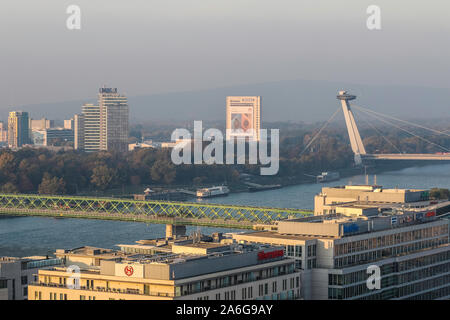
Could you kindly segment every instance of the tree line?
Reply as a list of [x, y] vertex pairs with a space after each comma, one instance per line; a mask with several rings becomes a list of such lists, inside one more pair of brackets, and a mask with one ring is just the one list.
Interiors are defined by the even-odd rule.
[[[125, 153], [104, 152], [86, 153], [75, 151], [64, 151], [54, 152], [47, 149], [24, 148], [17, 151], [6, 149], [0, 150], [0, 192], [5, 193], [73, 194], [100, 191], [126, 186], [156, 185], [160, 186], [181, 185], [188, 186], [217, 183], [238, 183], [242, 172], [259, 176], [260, 172], [259, 165], [174, 165], [170, 159], [170, 149], [138, 149]], [[304, 149], [314, 136], [317, 130], [306, 130], [298, 127], [287, 127], [280, 132], [279, 172], [275, 177], [282, 181], [286, 178], [296, 179], [326, 171], [348, 168], [353, 165], [353, 154], [350, 148], [346, 128], [330, 128], [324, 131], [308, 149]], [[364, 143], [368, 152], [396, 152], [395, 148], [370, 132], [364, 132]], [[424, 145], [422, 141], [409, 138], [396, 136], [392, 133], [391, 141], [413, 152], [433, 152], [428, 145]], [[450, 147], [450, 141], [440, 139], [439, 143]]]

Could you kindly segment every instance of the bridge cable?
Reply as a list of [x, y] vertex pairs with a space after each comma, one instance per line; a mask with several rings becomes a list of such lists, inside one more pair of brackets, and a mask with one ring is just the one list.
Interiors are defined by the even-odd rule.
[[377, 115], [380, 116], [401, 122], [417, 127], [439, 134], [445, 135], [450, 137], [450, 133], [448, 133], [434, 129], [426, 127], [425, 126], [414, 123], [404, 120], [399, 119], [392, 116], [390, 116], [364, 108], [363, 107], [351, 104], [351, 106], [356, 108], [360, 110], [364, 110], [367, 112], [369, 112]]
[[364, 109], [364, 110], [357, 106], [353, 105], [353, 107], [355, 107], [359, 109], [361, 111], [366, 113], [366, 114], [376, 118], [381, 121], [389, 124], [397, 128], [398, 129], [408, 133], [409, 134], [418, 138], [428, 143], [436, 146], [448, 152], [450, 152], [450, 149], [449, 149], [431, 141], [427, 139], [413, 133], [387, 120], [365, 111], [367, 109]]
[[381, 137], [393, 147], [400, 153], [404, 153], [392, 142], [386, 137], [385, 137], [381, 131], [374, 126], [374, 125], [364, 118], [359, 118], [361, 119], [368, 125], [372, 128], [377, 132], [379, 133]]
[[316, 139], [320, 134], [326, 127], [334, 118], [338, 113], [340, 111], [341, 107], [339, 107], [330, 118], [322, 127], [314, 136], [303, 150], [299, 155], [299, 157], [305, 152]]

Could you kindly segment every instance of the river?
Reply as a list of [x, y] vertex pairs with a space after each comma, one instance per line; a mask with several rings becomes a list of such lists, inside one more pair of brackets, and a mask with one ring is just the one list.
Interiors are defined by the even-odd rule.
[[[80, 219], [36, 217], [1, 217], [0, 222], [0, 256], [20, 256], [52, 254], [58, 248], [65, 249], [88, 245], [113, 249], [116, 244], [130, 244], [137, 240], [164, 236], [166, 226], [141, 223]], [[202, 202], [291, 208], [313, 209], [313, 196], [320, 191], [323, 186], [331, 186], [349, 184], [365, 184], [365, 175], [357, 175], [332, 182], [321, 184], [306, 184], [291, 186], [285, 188], [252, 193], [233, 193], [226, 197], [207, 199]], [[450, 164], [437, 165], [420, 167], [414, 167], [377, 174], [377, 184], [389, 188], [430, 188], [435, 187], [450, 188]], [[201, 231], [206, 234], [217, 231], [227, 232], [231, 230], [201, 227]], [[189, 226], [186, 231], [189, 233], [199, 228]], [[373, 183], [373, 176], [370, 176], [370, 182]]]

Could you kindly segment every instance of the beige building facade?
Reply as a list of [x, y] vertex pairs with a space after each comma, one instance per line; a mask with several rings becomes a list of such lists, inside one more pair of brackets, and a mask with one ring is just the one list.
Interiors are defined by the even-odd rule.
[[[192, 300], [213, 300], [298, 299], [300, 295], [300, 274], [296, 271], [294, 261], [283, 256], [283, 248], [266, 246], [249, 246], [231, 247], [227, 244], [211, 243], [193, 243], [188, 241], [177, 244], [174, 252], [160, 252], [156, 254], [131, 254], [120, 251], [112, 251], [96, 248], [80, 248], [72, 252], [60, 251], [55, 254], [65, 261], [65, 267], [39, 271], [37, 281], [29, 287], [29, 300]], [[68, 271], [69, 266], [79, 266], [78, 286], [72, 287], [74, 274]]]

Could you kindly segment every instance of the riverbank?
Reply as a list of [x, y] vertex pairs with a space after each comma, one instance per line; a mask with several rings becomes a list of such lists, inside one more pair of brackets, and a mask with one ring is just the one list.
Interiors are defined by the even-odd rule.
[[[299, 185], [317, 183], [314, 177], [315, 173], [311, 173], [311, 175], [294, 176], [288, 177], [245, 175], [239, 182], [229, 183], [226, 185], [230, 188], [230, 193], [244, 193], [248, 192], [248, 186], [246, 182], [264, 185], [273, 185], [280, 184], [282, 188]], [[364, 167], [357, 167], [345, 168], [334, 170], [340, 173], [341, 180], [352, 176], [368, 174], [370, 183], [373, 183], [374, 179], [373, 175], [381, 174], [386, 172], [399, 170], [416, 167], [436, 166], [436, 163], [427, 163], [419, 161], [386, 161], [383, 163], [378, 163], [376, 165], [368, 165]], [[118, 198], [132, 198], [134, 194], [142, 194], [147, 187], [151, 189], [172, 190], [179, 190], [183, 189], [193, 191], [199, 188], [225, 184], [224, 182], [207, 184], [195, 186], [191, 184], [169, 185], [158, 185], [124, 186], [121, 188], [110, 189], [102, 192], [98, 191], [87, 191], [78, 193], [77, 196], [113, 197]], [[187, 200], [187, 202], [197, 198], [194, 196]]]

